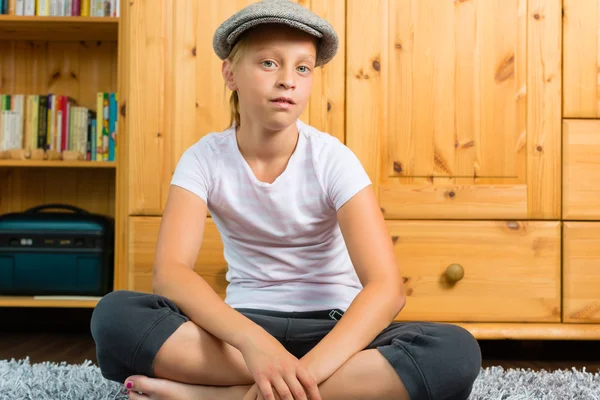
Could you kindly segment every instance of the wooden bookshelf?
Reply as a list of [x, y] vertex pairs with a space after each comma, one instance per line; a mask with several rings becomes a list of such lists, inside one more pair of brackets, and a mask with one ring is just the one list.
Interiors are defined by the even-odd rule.
[[[100, 92], [121, 92], [119, 77], [124, 71], [120, 61], [126, 54], [121, 53], [120, 26], [123, 17], [31, 16], [0, 15], [0, 58], [2, 62], [0, 94], [52, 94], [68, 96], [76, 100], [77, 104], [92, 110], [96, 110], [96, 94]], [[117, 177], [124, 173], [117, 170], [118, 161], [56, 160], [16, 159], [0, 159], [0, 214], [18, 212], [39, 205], [58, 202], [74, 205], [91, 212], [115, 218], [115, 238], [120, 237], [124, 224], [123, 220], [126, 210], [119, 203], [117, 192]], [[0, 294], [0, 307], [94, 308], [101, 297], [88, 296], [14, 296]], [[115, 258], [124, 258], [116, 240], [115, 245]], [[122, 122], [118, 120], [119, 134], [124, 133]], [[123, 100], [118, 98], [118, 108], [122, 106]], [[117, 160], [123, 157], [117, 153]]]
[[76, 296], [73, 296], [69, 299], [65, 297], [57, 297], [37, 298], [33, 296], [0, 296], [0, 307], [50, 307], [73, 308], [91, 308], [95, 307], [99, 300], [99, 298], [95, 298], [87, 299]]
[[117, 163], [110, 161], [73, 161], [51, 160], [16, 160], [8, 159], [6, 160], [0, 160], [0, 167], [24, 167], [31, 168], [29, 167], [46, 168], [44, 167], [53, 168], [107, 168], [112, 169], [116, 168]]
[[118, 24], [119, 18], [115, 17], [82, 17], [78, 16], [64, 17], [26, 16], [0, 15], [0, 38], [3, 40], [46, 40], [50, 41], [97, 40], [105, 40], [116, 41], [118, 38]]

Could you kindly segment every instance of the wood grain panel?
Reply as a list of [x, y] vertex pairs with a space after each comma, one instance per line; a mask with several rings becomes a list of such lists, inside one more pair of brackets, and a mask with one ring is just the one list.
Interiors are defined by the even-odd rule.
[[505, 183], [523, 183], [525, 179], [524, 149], [517, 146], [518, 137], [525, 131], [526, 102], [517, 95], [525, 87], [526, 25], [518, 11], [519, 1], [507, 1], [465, 2], [459, 5], [449, 1], [407, 1], [394, 3], [390, 27], [389, 85], [396, 90], [390, 91], [390, 112], [390, 128], [387, 133], [387, 158], [385, 166], [387, 176], [405, 176], [413, 179], [407, 183], [424, 183], [433, 178], [450, 177], [453, 184], [457, 177], [477, 177], [480, 184], [489, 183], [486, 179], [499, 177], [506, 178]]
[[[132, 267], [130, 271], [129, 289], [152, 293], [152, 273], [156, 242], [161, 221], [161, 217], [151, 217], [129, 217], [130, 237], [129, 247], [130, 251], [130, 263]], [[227, 265], [223, 255], [223, 245], [218, 231], [212, 219], [207, 217], [202, 244], [194, 269], [197, 273], [205, 279], [224, 300], [227, 283], [225, 276]]]
[[[379, 189], [381, 168], [380, 164], [385, 147], [381, 144], [381, 139], [387, 132], [389, 120], [388, 114], [389, 110], [388, 52], [387, 43], [389, 21], [388, 16], [396, 15], [390, 7], [388, 0], [372, 2], [367, 6], [360, 0], [347, 0], [347, 17], [346, 39], [348, 44], [346, 51], [346, 145], [356, 154], [372, 181], [375, 191], [380, 199]], [[393, 110], [393, 112], [402, 112], [402, 110]]]
[[0, 93], [7, 94], [39, 94], [56, 93], [70, 96], [86, 107], [95, 109], [96, 92], [101, 91], [117, 91], [117, 63], [117, 41], [99, 41], [95, 42], [77, 41], [62, 42], [40, 41], [0, 41]]
[[148, 213], [159, 213], [161, 201], [160, 196], [162, 180], [160, 178], [165, 168], [163, 158], [165, 123], [165, 78], [166, 66], [170, 61], [165, 51], [167, 40], [173, 32], [167, 30], [167, 14], [172, 7], [171, 1], [157, 0], [150, 3], [141, 1], [130, 8], [127, 43], [125, 51], [131, 53], [128, 70], [125, 77], [129, 87], [127, 111], [129, 118], [127, 119], [125, 143], [131, 150], [127, 159], [128, 181], [128, 214], [138, 214], [143, 210]]
[[566, 221], [563, 228], [563, 244], [564, 248], [563, 259], [563, 323], [600, 323], [600, 222], [578, 222]]
[[66, 203], [81, 207], [89, 211], [115, 217], [115, 169], [63, 168], [33, 168], [23, 167], [15, 168], [0, 168], [0, 214], [11, 212], [19, 212], [31, 207], [48, 203]]
[[106, 40], [115, 41], [118, 36], [117, 32], [118, 30], [119, 18], [111, 17], [104, 17], [100, 18], [75, 16], [67, 18], [59, 16], [26, 16], [6, 15], [0, 15], [0, 37], [4, 40], [35, 40], [72, 41], [76, 38], [78, 40]]
[[348, 47], [347, 60], [347, 143], [357, 155], [373, 181], [386, 217], [390, 219], [445, 217], [455, 219], [523, 218], [560, 219], [561, 55], [561, 2], [530, 0], [459, 2], [428, 0], [394, 2], [380, 1], [366, 8], [357, 0], [349, 0], [347, 16]]
[[529, 0], [528, 6], [527, 79], [527, 176], [528, 190], [527, 197], [529, 218], [542, 219], [560, 219], [561, 203], [561, 133], [562, 129], [561, 106], [562, 74], [562, 16], [561, 0]]
[[600, 188], [598, 184], [600, 180], [600, 120], [564, 120], [563, 125], [563, 183], [562, 218], [566, 220], [576, 219], [587, 220], [600, 219]]
[[563, 97], [563, 118], [596, 118], [600, 116], [599, 83], [600, 54], [598, 37], [600, 28], [599, 0], [563, 0], [563, 10], [564, 14], [563, 21], [564, 35], [563, 56], [564, 74]]
[[[393, 238], [396, 255], [405, 283], [407, 303], [397, 318], [404, 320], [428, 320], [470, 322], [560, 322], [561, 308], [560, 245], [561, 241], [560, 222], [492, 221], [388, 221], [388, 229]], [[460, 264], [464, 277], [456, 282], [447, 279], [446, 270], [452, 264]]]
[[307, 109], [310, 117], [302, 120], [309, 123], [317, 129], [330, 134], [345, 142], [345, 77], [346, 22], [346, 5], [344, 1], [332, 0], [312, 0], [310, 8], [314, 13], [329, 21], [337, 33], [339, 41], [338, 53], [328, 64], [314, 70], [313, 89]]

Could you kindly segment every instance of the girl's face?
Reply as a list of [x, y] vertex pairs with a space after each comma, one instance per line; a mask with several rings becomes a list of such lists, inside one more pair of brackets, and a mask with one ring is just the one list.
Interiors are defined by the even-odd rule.
[[[249, 44], [234, 72], [230, 88], [238, 91], [241, 123], [250, 118], [269, 130], [282, 130], [298, 119], [307, 105], [311, 92], [317, 52], [316, 38], [299, 30], [282, 25], [262, 25], [249, 32]], [[289, 100], [275, 100], [279, 98], [286, 98]]]

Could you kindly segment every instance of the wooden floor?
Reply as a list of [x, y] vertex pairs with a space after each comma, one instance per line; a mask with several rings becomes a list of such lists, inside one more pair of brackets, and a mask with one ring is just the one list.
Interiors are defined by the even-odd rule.
[[[28, 356], [32, 363], [47, 361], [56, 362], [64, 361], [71, 364], [79, 364], [88, 359], [97, 365], [95, 346], [89, 330], [91, 309], [54, 309], [0, 308], [0, 359], [22, 359]], [[600, 372], [600, 341], [531, 341], [487, 340], [480, 342], [483, 358], [483, 366], [501, 366], [505, 368], [530, 368], [534, 370], [544, 369], [550, 371], [558, 369], [585, 368], [589, 372]]]

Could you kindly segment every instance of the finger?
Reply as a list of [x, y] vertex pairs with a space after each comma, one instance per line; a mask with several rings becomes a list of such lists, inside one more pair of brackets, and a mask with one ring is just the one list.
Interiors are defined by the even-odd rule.
[[310, 400], [322, 400], [319, 389], [317, 383], [313, 377], [306, 368], [300, 366], [297, 370], [296, 375], [303, 386], [305, 390], [308, 395]]
[[266, 379], [259, 379], [256, 383], [260, 392], [264, 398], [266, 400], [275, 400], [273, 389], [270, 381]]
[[283, 400], [294, 400], [294, 398], [290, 388], [282, 376], [279, 375], [273, 378], [273, 386], [275, 389], [277, 393], [281, 398]]
[[293, 400], [307, 400], [307, 394], [304, 387], [301, 384], [295, 374], [285, 376], [284, 378], [287, 385], [293, 396]]

